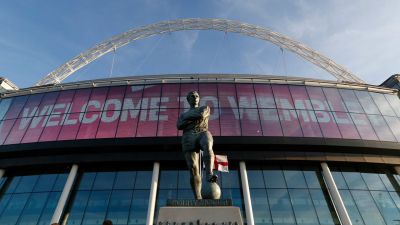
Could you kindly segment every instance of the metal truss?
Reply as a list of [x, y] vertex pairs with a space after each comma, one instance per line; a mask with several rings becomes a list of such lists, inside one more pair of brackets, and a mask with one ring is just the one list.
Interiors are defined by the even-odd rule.
[[282, 34], [265, 28], [250, 24], [241, 22], [223, 19], [188, 18], [190, 19], [180, 19], [169, 21], [164, 21], [139, 28], [130, 30], [121, 34], [114, 36], [110, 39], [100, 43], [75, 57], [59, 67], [47, 75], [38, 82], [35, 86], [59, 83], [73, 73], [100, 57], [125, 45], [131, 42], [151, 36], [183, 30], [213, 30], [233, 33], [237, 33], [267, 41], [292, 52], [323, 69], [335, 77], [339, 81], [344, 81], [362, 83], [365, 82], [353, 74], [343, 67], [309, 47]]

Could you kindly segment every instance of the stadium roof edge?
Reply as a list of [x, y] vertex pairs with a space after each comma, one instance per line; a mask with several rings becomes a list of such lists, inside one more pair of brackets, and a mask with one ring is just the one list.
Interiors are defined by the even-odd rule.
[[341, 82], [326, 80], [300, 77], [278, 76], [254, 74], [218, 74], [214, 73], [210, 74], [197, 74], [175, 74], [153, 75], [134, 76], [109, 78], [102, 79], [88, 80], [76, 82], [55, 84], [50, 84], [39, 86], [35, 86], [12, 91], [5, 92], [0, 95], [1, 98], [31, 94], [36, 93], [41, 93], [53, 91], [66, 90], [82, 88], [108, 86], [114, 86], [126, 84], [141, 84], [164, 83], [181, 83], [190, 82], [197, 80], [207, 82], [216, 82], [221, 83], [228, 82], [243, 83], [250, 82], [255, 83], [288, 84], [314, 86], [327, 87], [333, 87], [360, 90], [366, 90], [383, 93], [397, 93], [399, 90], [375, 85], [352, 82]]

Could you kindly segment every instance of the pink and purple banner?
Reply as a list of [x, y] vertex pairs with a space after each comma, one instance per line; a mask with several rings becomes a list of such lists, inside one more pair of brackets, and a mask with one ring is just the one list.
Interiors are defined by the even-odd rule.
[[201, 97], [201, 105], [209, 105], [212, 109], [209, 124], [210, 130], [214, 136], [264, 136], [309, 137], [355, 139], [399, 142], [400, 138], [400, 99], [395, 95], [354, 90], [291, 85], [264, 84], [204, 83], [191, 83], [189, 84], [165, 84], [103, 87], [53, 92], [7, 98], [0, 100], [0, 145], [65, 140], [111, 138], [154, 137], [168, 137], [181, 135], [176, 128], [176, 121], [180, 113], [189, 108], [186, 98], [187, 91], [198, 90]]

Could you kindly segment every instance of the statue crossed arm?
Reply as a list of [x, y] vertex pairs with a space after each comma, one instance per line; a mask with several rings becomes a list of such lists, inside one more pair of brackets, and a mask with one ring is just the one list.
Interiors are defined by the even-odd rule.
[[196, 199], [202, 199], [201, 190], [201, 181], [199, 159], [200, 150], [204, 152], [203, 157], [205, 163], [206, 177], [208, 182], [217, 182], [217, 176], [213, 174], [214, 156], [212, 147], [213, 145], [213, 139], [211, 134], [208, 130], [208, 121], [210, 114], [210, 108], [207, 106], [203, 106], [199, 107], [199, 95], [196, 91], [188, 92], [187, 99], [190, 105], [189, 111], [181, 114], [178, 119], [177, 123], [177, 127], [179, 130], [183, 130], [182, 141], [182, 149], [190, 174], [190, 182]]

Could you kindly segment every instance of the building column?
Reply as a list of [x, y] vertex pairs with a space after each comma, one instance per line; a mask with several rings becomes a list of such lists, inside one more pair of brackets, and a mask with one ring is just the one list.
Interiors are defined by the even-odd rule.
[[160, 163], [158, 162], [154, 162], [152, 178], [151, 184], [151, 188], [150, 192], [148, 209], [147, 214], [147, 218], [146, 225], [153, 225], [154, 216], [156, 201], [157, 192], [159, 175], [160, 165]]
[[4, 169], [0, 169], [0, 180], [2, 178], [5, 172], [5, 170]]
[[322, 162], [321, 165], [324, 177], [324, 179], [333, 202], [337, 212], [342, 225], [352, 225], [352, 223], [350, 219], [342, 199], [336, 185], [330, 170], [326, 162]]
[[55, 223], [59, 223], [64, 209], [69, 196], [71, 192], [72, 187], [75, 181], [78, 169], [78, 165], [74, 164], [72, 166], [66, 182], [65, 184], [62, 192], [51, 220], [51, 224]]
[[250, 225], [254, 225], [254, 219], [252, 207], [250, 192], [249, 187], [247, 174], [246, 165], [244, 161], [240, 161], [239, 164], [240, 168], [240, 172], [241, 182], [244, 198], [245, 208], [247, 224]]

